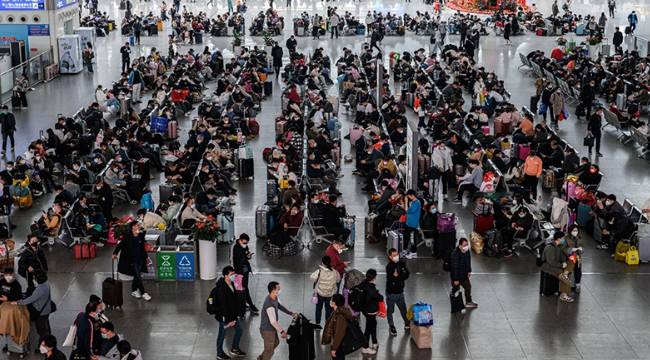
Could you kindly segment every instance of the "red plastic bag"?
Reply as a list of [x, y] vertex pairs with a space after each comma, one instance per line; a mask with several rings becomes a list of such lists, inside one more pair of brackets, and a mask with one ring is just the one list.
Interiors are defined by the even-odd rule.
[[379, 302], [378, 305], [377, 317], [384, 318], [387, 316], [387, 309], [385, 301], [383, 301], [383, 300]]

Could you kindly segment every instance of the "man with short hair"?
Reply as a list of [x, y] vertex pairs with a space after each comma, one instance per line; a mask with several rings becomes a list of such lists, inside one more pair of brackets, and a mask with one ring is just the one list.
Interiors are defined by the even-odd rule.
[[264, 351], [258, 356], [257, 360], [270, 360], [273, 356], [275, 349], [279, 344], [278, 333], [282, 339], [287, 339], [287, 334], [278, 321], [279, 310], [294, 317], [295, 313], [280, 304], [278, 297], [281, 290], [280, 284], [275, 281], [270, 281], [267, 287], [268, 295], [263, 303], [260, 325], [260, 331], [263, 341]]
[[222, 360], [228, 360], [232, 358], [223, 351], [223, 344], [225, 340], [226, 333], [230, 328], [234, 328], [234, 335], [230, 353], [234, 356], [245, 356], [246, 354], [240, 349], [239, 345], [242, 335], [242, 331], [239, 319], [244, 316], [245, 309], [236, 292], [235, 283], [236, 276], [235, 269], [231, 266], [225, 266], [222, 271], [222, 276], [217, 282], [215, 287], [212, 291], [210, 297], [214, 303], [216, 312], [215, 317], [219, 324], [218, 336], [216, 341], [217, 351], [217, 359]]
[[406, 333], [410, 330], [409, 322], [407, 318], [407, 311], [404, 294], [405, 280], [409, 279], [410, 273], [405, 262], [399, 258], [399, 250], [392, 248], [387, 252], [388, 262], [386, 266], [386, 293], [387, 317], [391, 336], [396, 336], [397, 334], [393, 319], [393, 315], [395, 304], [398, 308], [401, 316], [404, 322], [404, 328]]
[[8, 105], [2, 105], [0, 113], [0, 124], [2, 135], [2, 155], [5, 156], [6, 150], [7, 138], [9, 138], [11, 145], [11, 152], [14, 153], [15, 152], [15, 148], [14, 133], [16, 129], [16, 122], [14, 114], [9, 111]]
[[91, 360], [111, 360], [116, 358], [119, 356], [119, 352], [117, 348], [117, 344], [119, 343], [120, 339], [115, 330], [114, 324], [108, 321], [102, 323], [99, 328], [100, 332], [100, 336], [102, 337], [97, 354], [91, 356]]
[[15, 280], [15, 275], [13, 267], [6, 267], [2, 272], [2, 278], [0, 278], [0, 296], [6, 296], [8, 302], [17, 301], [23, 298], [22, 288], [19, 282]]
[[406, 197], [403, 204], [406, 214], [406, 220], [403, 232], [403, 251], [404, 255], [408, 260], [417, 257], [417, 241], [416, 236], [420, 224], [420, 220], [422, 205], [417, 198], [415, 190], [409, 189], [406, 194]]

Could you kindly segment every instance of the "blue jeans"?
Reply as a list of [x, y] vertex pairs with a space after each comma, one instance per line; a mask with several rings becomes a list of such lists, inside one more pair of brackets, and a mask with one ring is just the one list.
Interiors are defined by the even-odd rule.
[[395, 305], [397, 306], [405, 325], [409, 323], [406, 315], [407, 311], [404, 294], [386, 294], [387, 316], [388, 323], [390, 327], [394, 327], [393, 314]]
[[316, 305], [316, 309], [315, 320], [317, 324], [320, 324], [323, 305], [325, 306], [325, 319], [327, 320], [330, 316], [332, 312], [332, 307], [331, 309], [330, 303], [331, 297], [322, 297], [319, 295], [317, 295], [318, 299], [318, 301]]
[[[223, 344], [225, 340], [226, 332], [231, 328], [226, 328], [227, 323], [218, 320], [219, 326], [218, 335], [216, 340], [217, 354], [220, 355], [224, 354], [223, 348]], [[239, 345], [242, 335], [242, 331], [239, 319], [237, 319], [235, 326], [234, 324], [235, 333], [234, 335], [231, 349], [239, 349]]]

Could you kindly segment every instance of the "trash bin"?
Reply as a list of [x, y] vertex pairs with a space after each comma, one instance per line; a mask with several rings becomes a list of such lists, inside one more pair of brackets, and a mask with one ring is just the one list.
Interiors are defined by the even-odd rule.
[[182, 246], [179, 246], [176, 253], [176, 280], [181, 281], [194, 281], [195, 279], [196, 267], [195, 246], [191, 245], [186, 245]]
[[198, 240], [199, 268], [199, 274], [201, 280], [212, 280], [216, 279], [218, 274], [217, 269], [217, 254], [216, 241], [206, 240]]
[[159, 246], [156, 253], [156, 279], [160, 281], [172, 281], [176, 280], [176, 253], [177, 247], [175, 246], [163, 245], [165, 246]]
[[152, 280], [156, 279], [156, 275], [157, 271], [156, 269], [157, 257], [156, 255], [159, 243], [160, 237], [156, 234], [145, 234], [145, 250], [147, 254], [147, 273], [142, 273], [141, 275], [143, 280]]

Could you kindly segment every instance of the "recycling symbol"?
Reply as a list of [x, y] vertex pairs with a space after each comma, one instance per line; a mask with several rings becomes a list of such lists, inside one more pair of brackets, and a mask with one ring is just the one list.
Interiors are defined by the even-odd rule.
[[184, 266], [190, 266], [191, 264], [187, 256], [182, 256], [180, 261], [179, 264], [179, 265]]

